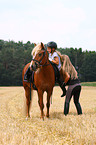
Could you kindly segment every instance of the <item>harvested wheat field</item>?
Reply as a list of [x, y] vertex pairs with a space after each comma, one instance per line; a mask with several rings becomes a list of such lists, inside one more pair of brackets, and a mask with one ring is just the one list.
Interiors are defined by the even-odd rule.
[[[40, 118], [40, 110], [38, 105], [37, 92], [34, 91], [33, 97], [33, 101], [31, 106], [30, 115], [31, 113], [31, 118], [27, 120], [25, 116], [24, 115], [24, 91], [23, 87], [0, 87], [0, 145], [53, 145], [84, 145], [95, 145], [96, 143], [96, 87], [82, 87], [82, 90], [80, 99], [81, 107], [82, 105], [83, 114], [79, 116], [77, 115], [75, 107], [73, 101], [73, 99], [71, 100], [70, 109], [69, 115], [65, 117], [63, 114], [64, 102], [65, 98], [61, 98], [60, 96], [62, 92], [61, 91], [59, 87], [55, 87], [53, 93], [52, 99], [52, 103], [50, 107], [50, 117], [48, 120], [45, 116], [45, 118], [43, 122]], [[46, 114], [46, 92], [44, 95], [44, 99], [45, 105], [44, 111]]]

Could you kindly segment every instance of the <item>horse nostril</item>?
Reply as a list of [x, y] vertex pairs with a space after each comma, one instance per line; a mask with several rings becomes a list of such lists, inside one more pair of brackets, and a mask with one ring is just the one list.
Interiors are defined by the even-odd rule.
[[36, 71], [36, 67], [33, 65], [31, 66], [32, 70], [32, 71]]
[[31, 68], [33, 69], [34, 68], [32, 64]]

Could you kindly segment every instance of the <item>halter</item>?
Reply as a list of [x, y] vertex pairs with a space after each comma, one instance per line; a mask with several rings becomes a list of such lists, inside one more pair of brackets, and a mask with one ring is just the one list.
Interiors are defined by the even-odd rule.
[[[36, 64], [36, 66], [38, 62], [39, 66], [46, 66], [51, 64], [45, 64], [47, 63], [46, 50], [45, 50], [42, 57], [40, 61], [39, 61], [35, 59], [31, 59], [35, 62], [37, 62]], [[42, 61], [45, 55], [46, 59], [46, 62], [43, 64], [41, 64]]]

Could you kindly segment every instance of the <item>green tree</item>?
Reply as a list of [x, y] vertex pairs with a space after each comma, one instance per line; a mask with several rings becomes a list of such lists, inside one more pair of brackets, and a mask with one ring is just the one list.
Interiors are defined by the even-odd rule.
[[96, 81], [96, 63], [95, 65], [96, 61], [96, 52], [89, 52], [86, 51], [85, 55], [84, 53], [84, 59], [82, 65], [81, 69], [80, 67], [81, 79], [83, 81]]
[[[30, 62], [32, 58], [31, 53], [31, 52], [34, 47], [34, 43], [32, 43], [29, 41], [26, 43], [20, 42], [8, 41], [0, 40], [0, 86], [15, 85], [22, 85], [22, 71], [25, 65]], [[82, 48], [77, 49], [76, 47], [75, 49], [71, 47], [72, 48], [58, 48], [58, 49], [61, 53], [62, 54], [68, 55], [72, 63], [77, 70], [79, 75], [80, 80], [83, 81], [96, 81], [96, 64], [95, 66], [96, 58], [96, 54], [95, 50], [94, 52], [88, 51], [84, 52], [83, 53]]]

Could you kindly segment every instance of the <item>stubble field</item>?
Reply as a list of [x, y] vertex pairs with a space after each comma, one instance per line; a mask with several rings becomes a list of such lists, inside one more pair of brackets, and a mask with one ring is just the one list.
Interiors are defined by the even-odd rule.
[[[76, 109], [73, 102], [73, 99], [71, 100], [69, 113], [66, 117], [63, 115], [63, 111], [65, 98], [61, 98], [60, 96], [62, 92], [59, 87], [55, 87], [53, 92], [52, 99], [52, 103], [50, 107], [50, 117], [48, 120], [45, 116], [45, 118], [43, 122], [40, 118], [40, 110], [38, 105], [38, 101], [37, 92], [34, 92], [33, 95], [32, 103], [30, 112], [31, 118], [27, 120], [25, 116], [24, 115], [24, 103], [25, 105], [24, 91], [23, 87], [0, 87], [0, 145], [96, 145], [96, 87], [87, 87], [83, 86], [82, 88], [80, 100], [81, 106], [82, 106], [83, 114], [79, 116], [77, 114]], [[44, 111], [46, 115], [46, 92], [44, 95], [44, 102], [45, 106]]]

